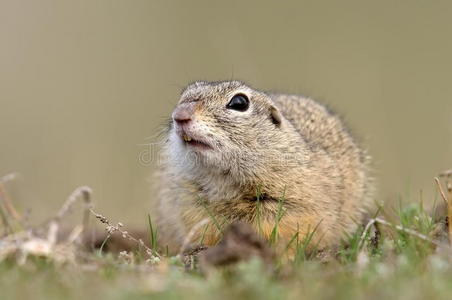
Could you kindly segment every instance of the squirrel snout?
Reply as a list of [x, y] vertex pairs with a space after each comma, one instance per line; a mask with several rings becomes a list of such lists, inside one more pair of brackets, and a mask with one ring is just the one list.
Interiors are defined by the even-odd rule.
[[191, 103], [186, 103], [180, 105], [176, 107], [172, 114], [172, 117], [175, 122], [179, 124], [189, 123], [192, 119], [194, 111], [194, 105]]

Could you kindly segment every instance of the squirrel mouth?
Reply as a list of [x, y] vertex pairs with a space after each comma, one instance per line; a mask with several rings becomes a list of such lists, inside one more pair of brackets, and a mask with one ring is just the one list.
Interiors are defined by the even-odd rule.
[[189, 146], [201, 149], [210, 149], [213, 148], [209, 145], [201, 141], [197, 140], [196, 140], [185, 134], [183, 134], [182, 137], [184, 144]]

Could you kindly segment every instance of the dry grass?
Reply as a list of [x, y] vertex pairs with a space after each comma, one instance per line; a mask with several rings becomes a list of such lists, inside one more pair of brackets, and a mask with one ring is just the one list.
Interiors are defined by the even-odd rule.
[[[273, 268], [267, 268], [260, 259], [253, 259], [224, 268], [208, 268], [209, 272], [203, 275], [198, 268], [196, 250], [185, 256], [197, 230], [202, 230], [202, 222], [188, 234], [178, 256], [171, 257], [157, 252], [155, 242], [157, 234], [151, 226], [150, 241], [143, 241], [142, 237], [129, 232], [122, 223], [113, 221], [95, 211], [89, 187], [80, 187], [73, 192], [54, 215], [37, 227], [29, 228], [8, 194], [5, 183], [13, 179], [18, 175], [8, 175], [0, 178], [0, 213], [3, 232], [0, 238], [0, 288], [5, 299], [40, 298], [44, 299], [79, 298], [116, 298], [139, 299], [154, 295], [165, 299], [183, 297], [188, 299], [235, 298], [279, 299], [284, 298], [309, 299], [331, 298], [340, 299], [360, 298], [373, 299], [389, 298], [410, 299], [449, 299], [452, 294], [452, 254], [449, 242], [452, 236], [450, 220], [452, 211], [452, 171], [434, 179], [445, 206], [444, 217], [435, 220], [420, 206], [409, 206], [400, 210], [396, 219], [383, 218], [384, 212], [373, 218], [362, 228], [346, 240], [341, 248], [327, 259], [319, 259], [320, 255], [308, 255], [301, 246], [294, 260], [272, 259]], [[94, 217], [105, 228], [105, 236], [101, 249], [114, 234], [133, 244], [142, 251], [122, 251], [116, 254], [93, 250], [94, 244], [91, 234], [94, 226], [90, 220]], [[79, 202], [83, 213], [82, 219], [60, 238], [63, 224]], [[246, 250], [246, 241], [226, 242], [227, 251], [220, 247], [208, 252], [222, 254], [221, 261], [228, 261], [225, 252], [234, 254], [235, 249], [242, 252]]]

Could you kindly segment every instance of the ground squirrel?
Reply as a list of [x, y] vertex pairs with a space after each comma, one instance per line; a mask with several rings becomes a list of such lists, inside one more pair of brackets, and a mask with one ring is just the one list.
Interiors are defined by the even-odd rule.
[[155, 179], [158, 190], [156, 206], [153, 210], [159, 230], [160, 245], [168, 245], [169, 249], [177, 252], [189, 232], [193, 234], [190, 238], [193, 243], [216, 244], [221, 237], [220, 229], [225, 224], [237, 221], [249, 223], [268, 240], [276, 223], [279, 235], [278, 244], [288, 243], [297, 232], [300, 241], [314, 230], [313, 244], [322, 249], [338, 245], [345, 234], [353, 232], [361, 222], [370, 199], [371, 183], [368, 169], [369, 159], [365, 152], [358, 147], [351, 135], [339, 118], [324, 106], [303, 96], [265, 93], [254, 89], [239, 81], [206, 82], [202, 81], [191, 84], [183, 90], [179, 102], [173, 112], [162, 151], [164, 155]]

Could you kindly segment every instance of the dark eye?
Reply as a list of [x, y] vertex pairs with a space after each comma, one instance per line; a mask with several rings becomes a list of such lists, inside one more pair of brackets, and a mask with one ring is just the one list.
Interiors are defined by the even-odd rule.
[[234, 95], [226, 107], [229, 109], [231, 109], [243, 112], [247, 110], [249, 106], [249, 100], [246, 95], [242, 94], [237, 94], [235, 95]]

